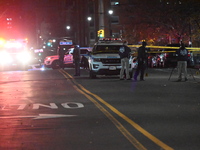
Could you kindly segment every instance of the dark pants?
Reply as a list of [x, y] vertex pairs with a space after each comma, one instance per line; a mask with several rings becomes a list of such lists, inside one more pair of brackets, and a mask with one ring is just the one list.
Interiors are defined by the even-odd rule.
[[89, 67], [88, 59], [87, 58], [83, 56], [81, 60], [81, 67], [85, 68], [83, 69], [88, 69]]
[[76, 60], [74, 61], [75, 69], [75, 75], [80, 76], [80, 60]]
[[137, 80], [137, 76], [139, 75], [140, 72], [140, 80], [144, 80], [144, 73], [146, 66], [145, 62], [141, 61], [143, 62], [138, 62], [138, 66], [137, 67], [134, 75], [134, 79]]
[[64, 56], [59, 56], [59, 62], [60, 68], [64, 68]]

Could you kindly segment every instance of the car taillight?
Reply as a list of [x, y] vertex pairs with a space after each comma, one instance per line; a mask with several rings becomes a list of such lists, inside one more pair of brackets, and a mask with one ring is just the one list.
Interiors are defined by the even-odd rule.
[[165, 53], [165, 57], [170, 57], [168, 56], [170, 55]]
[[137, 59], [134, 59], [132, 60], [134, 64], [135, 63], [137, 62]]

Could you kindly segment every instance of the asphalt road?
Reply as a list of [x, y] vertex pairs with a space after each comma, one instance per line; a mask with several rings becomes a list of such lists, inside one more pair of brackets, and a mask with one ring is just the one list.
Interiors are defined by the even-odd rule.
[[177, 70], [167, 69], [148, 69], [145, 81], [140, 81], [136, 82], [127, 80], [119, 80], [119, 76], [99, 76], [95, 79], [90, 79], [87, 70], [81, 70], [81, 77], [73, 77], [74, 72], [74, 68], [70, 68], [63, 70], [50, 70], [8, 71], [0, 72], [0, 150], [103, 150], [160, 150], [164, 149], [169, 150], [200, 150], [200, 97], [199, 91], [200, 85], [200, 76], [198, 70], [188, 69], [189, 77], [187, 82], [176, 82], [177, 78]]

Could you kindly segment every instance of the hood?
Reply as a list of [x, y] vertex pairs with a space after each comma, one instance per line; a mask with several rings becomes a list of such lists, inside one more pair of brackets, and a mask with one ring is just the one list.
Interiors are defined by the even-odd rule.
[[100, 54], [90, 55], [94, 58], [120, 58], [119, 54], [115, 54], [117, 53], [113, 54]]
[[60, 57], [57, 55], [52, 55], [50, 56], [46, 56], [49, 57]]

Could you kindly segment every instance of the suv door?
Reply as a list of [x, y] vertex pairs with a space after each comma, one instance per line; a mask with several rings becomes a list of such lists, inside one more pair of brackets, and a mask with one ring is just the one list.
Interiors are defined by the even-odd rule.
[[72, 49], [70, 50], [69, 51], [65, 53], [64, 60], [64, 64], [73, 64], [73, 55], [72, 54], [73, 50]]

